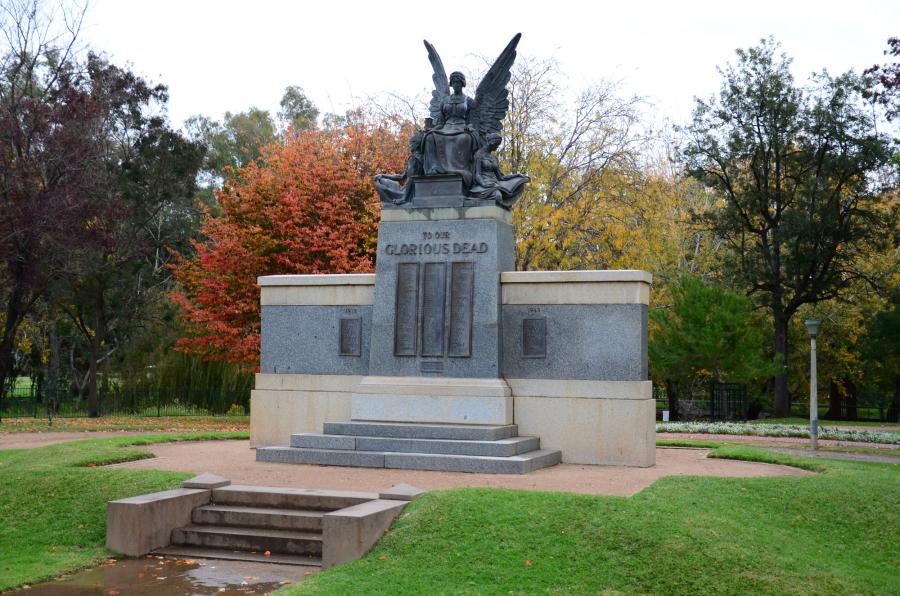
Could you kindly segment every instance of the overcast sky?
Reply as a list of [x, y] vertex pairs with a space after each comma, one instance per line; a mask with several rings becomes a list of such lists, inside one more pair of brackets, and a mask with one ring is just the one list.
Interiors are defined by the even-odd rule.
[[322, 112], [340, 113], [367, 98], [389, 92], [412, 97], [430, 88], [431, 71], [421, 39], [426, 38], [436, 46], [448, 71], [477, 64], [473, 55], [496, 56], [516, 31], [523, 34], [518, 54], [558, 59], [572, 89], [600, 80], [621, 80], [626, 93], [644, 96], [653, 103], [652, 119], [682, 122], [689, 118], [694, 96], [706, 97], [718, 90], [717, 66], [733, 60], [735, 48], [753, 46], [764, 36], [773, 35], [794, 60], [793, 73], [800, 80], [825, 67], [834, 74], [853, 68], [858, 72], [881, 60], [889, 36], [900, 36], [900, 1], [839, 1], [639, 1], [604, 2], [581, 0], [439, 2], [435, 1], [389, 2], [235, 0], [92, 0], [82, 39], [120, 63], [128, 62], [137, 73], [170, 87], [169, 116], [177, 127], [189, 115], [202, 114], [216, 118], [254, 106], [276, 112], [285, 86], [300, 84]]

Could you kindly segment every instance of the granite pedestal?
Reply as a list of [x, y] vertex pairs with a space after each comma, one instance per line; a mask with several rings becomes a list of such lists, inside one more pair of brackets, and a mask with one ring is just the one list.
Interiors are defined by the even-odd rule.
[[[251, 440], [254, 446], [276, 448], [258, 451], [259, 460], [520, 473], [557, 462], [646, 466], [654, 464], [654, 404], [647, 375], [647, 309], [651, 277], [640, 271], [514, 272], [514, 234], [509, 211], [493, 205], [384, 208], [379, 231], [376, 275], [276, 276], [262, 277], [262, 358], [251, 407]], [[391, 437], [399, 433], [430, 434], [428, 429], [479, 428], [515, 428], [517, 433], [497, 440], [520, 439], [509, 444], [478, 444], [478, 439], [448, 439], [437, 436]], [[334, 423], [368, 424], [369, 435], [348, 436], [326, 430]]]

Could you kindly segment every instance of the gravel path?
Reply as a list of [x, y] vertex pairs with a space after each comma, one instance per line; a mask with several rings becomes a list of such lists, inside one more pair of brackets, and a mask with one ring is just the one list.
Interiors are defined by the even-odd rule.
[[810, 473], [791, 467], [750, 462], [707, 458], [708, 449], [657, 448], [657, 466], [650, 468], [630, 468], [618, 466], [591, 466], [564, 464], [522, 475], [500, 475], [298, 465], [255, 462], [255, 453], [249, 446], [249, 441], [213, 441], [161, 444], [144, 447], [155, 454], [157, 458], [119, 464], [111, 467], [214, 473], [229, 479], [235, 484], [240, 484], [346, 490], [379, 491], [396, 484], [405, 483], [427, 490], [460, 487], [486, 487], [626, 496], [631, 495], [647, 487], [661, 477], [681, 475], [734, 477], [801, 476]]

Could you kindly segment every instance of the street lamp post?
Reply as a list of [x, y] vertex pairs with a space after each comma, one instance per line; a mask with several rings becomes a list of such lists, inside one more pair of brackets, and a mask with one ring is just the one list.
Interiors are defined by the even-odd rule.
[[817, 383], [816, 350], [816, 340], [819, 329], [820, 321], [816, 320], [807, 320], [805, 323], [811, 340], [810, 363], [810, 436], [812, 449], [817, 450], [818, 426]]

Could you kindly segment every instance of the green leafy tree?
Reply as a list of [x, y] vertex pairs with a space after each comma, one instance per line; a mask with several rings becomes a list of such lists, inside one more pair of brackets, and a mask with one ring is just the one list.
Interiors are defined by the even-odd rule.
[[670, 401], [669, 410], [677, 417], [679, 388], [686, 387], [698, 378], [710, 378], [720, 382], [748, 382], [774, 373], [772, 361], [765, 354], [765, 337], [760, 323], [754, 315], [751, 299], [721, 287], [707, 284], [699, 278], [684, 276], [677, 283], [670, 286], [672, 305], [651, 310], [652, 332], [648, 349], [652, 376], [666, 385]]
[[315, 105], [305, 94], [302, 88], [298, 86], [288, 86], [280, 102], [281, 109], [278, 115], [286, 129], [292, 127], [296, 130], [304, 130], [315, 127], [317, 119], [319, 115], [319, 111]]
[[148, 311], [165, 298], [163, 291], [171, 274], [166, 266], [172, 248], [187, 247], [200, 215], [193, 201], [196, 176], [203, 155], [202, 148], [170, 129], [165, 120], [155, 115], [167, 99], [167, 89], [160, 85], [152, 86], [126, 69], [119, 68], [92, 54], [86, 62], [90, 95], [101, 108], [102, 118], [95, 122], [95, 150], [100, 162], [94, 165], [105, 172], [90, 200], [89, 217], [59, 242], [59, 268], [51, 292], [51, 299], [71, 320], [81, 334], [88, 349], [87, 387], [89, 415], [98, 416], [98, 367], [113, 354], [125, 348], [145, 324]]
[[[862, 253], [881, 244], [883, 224], [876, 209], [879, 197], [878, 175], [890, 159], [889, 139], [875, 132], [873, 115], [861, 99], [862, 80], [851, 72], [834, 78], [825, 73], [814, 77], [809, 87], [797, 87], [789, 70], [790, 61], [770, 38], [756, 47], [737, 51], [737, 64], [725, 67], [719, 97], [697, 102], [692, 123], [686, 128], [687, 144], [684, 153], [688, 173], [719, 193], [725, 206], [711, 214], [708, 221], [729, 246], [732, 258], [724, 263], [727, 272], [768, 310], [774, 326], [774, 349], [783, 367], [787, 359], [789, 321], [801, 306], [840, 295], [849, 284], [863, 276], [856, 266]], [[790, 405], [786, 366], [774, 378], [774, 409], [778, 415], [787, 415]]]
[[864, 352], [873, 365], [872, 375], [877, 384], [894, 395], [887, 413], [887, 420], [893, 422], [900, 420], [900, 288], [896, 288], [891, 294], [887, 309], [878, 314], [872, 319], [868, 329], [868, 334], [864, 341]]

